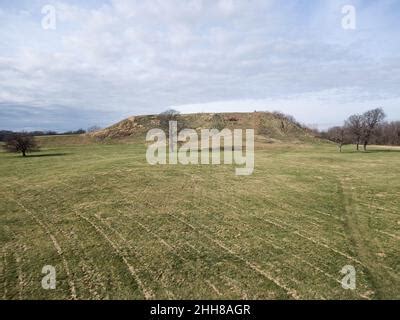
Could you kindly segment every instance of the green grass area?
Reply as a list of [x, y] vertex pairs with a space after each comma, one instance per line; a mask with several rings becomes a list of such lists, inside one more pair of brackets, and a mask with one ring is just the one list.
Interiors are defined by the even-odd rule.
[[[2, 260], [0, 266], [2, 299], [142, 299], [146, 298], [189, 299], [395, 299], [400, 297], [400, 149], [372, 147], [368, 153], [356, 152], [349, 146], [340, 154], [332, 144], [302, 145], [265, 144], [257, 146], [254, 174], [250, 176], [235, 176], [232, 165], [181, 165], [149, 166], [145, 158], [144, 143], [73, 145], [47, 148], [26, 158], [13, 154], [0, 153], [0, 203]], [[57, 272], [57, 289], [44, 291], [41, 286], [43, 265], [54, 265]], [[353, 265], [357, 272], [356, 290], [344, 290], [340, 282], [343, 276], [340, 271], [345, 265]]]

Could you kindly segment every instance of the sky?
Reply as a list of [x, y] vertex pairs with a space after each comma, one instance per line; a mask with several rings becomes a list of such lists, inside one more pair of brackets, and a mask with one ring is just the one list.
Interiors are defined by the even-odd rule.
[[[384, 108], [389, 120], [400, 120], [400, 1], [396, 0], [192, 0], [116, 0], [102, 1], [0, 0], [0, 130], [74, 130], [95, 125], [104, 127], [131, 115], [154, 114], [173, 108], [183, 112], [280, 111], [293, 115], [302, 123], [322, 129], [339, 124], [350, 115], [378, 107]], [[344, 6], [352, 6], [355, 10], [355, 24], [349, 24], [349, 11], [342, 11]]]

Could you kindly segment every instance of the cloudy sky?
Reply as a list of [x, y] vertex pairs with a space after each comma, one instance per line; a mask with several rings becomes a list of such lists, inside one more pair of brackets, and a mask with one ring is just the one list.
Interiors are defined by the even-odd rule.
[[[374, 107], [383, 107], [391, 120], [400, 118], [400, 1], [396, 0], [331, 0], [134, 0], [82, 1], [0, 0], [0, 129], [25, 130], [39, 129], [66, 130], [95, 125], [105, 126], [130, 115], [158, 113], [171, 107], [184, 112], [196, 112], [278, 110], [294, 115], [299, 121], [322, 128], [339, 123], [348, 115]], [[347, 15], [341, 12], [344, 5], [352, 5], [356, 10], [356, 29], [343, 29], [342, 19]], [[48, 4], [55, 9], [56, 19], [55, 29], [49, 28]]]

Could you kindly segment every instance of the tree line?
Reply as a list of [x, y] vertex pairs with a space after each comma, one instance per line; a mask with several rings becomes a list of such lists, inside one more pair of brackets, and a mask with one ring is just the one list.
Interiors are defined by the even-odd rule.
[[384, 121], [386, 114], [382, 108], [377, 108], [368, 111], [362, 114], [356, 114], [352, 115], [345, 121], [343, 126], [336, 126], [331, 128], [324, 132], [319, 133], [321, 137], [337, 143], [341, 152], [344, 145], [353, 144], [356, 146], [357, 152], [362, 144], [364, 151], [366, 151], [369, 144], [388, 145], [400, 145], [400, 121], [396, 121], [388, 122]]
[[81, 128], [77, 130], [71, 130], [63, 132], [59, 132], [50, 130], [40, 131], [39, 130], [35, 131], [28, 131], [18, 132], [7, 130], [0, 130], [0, 141], [5, 141], [9, 138], [13, 136], [23, 134], [21, 135], [38, 136], [60, 135], [69, 135], [82, 134], [94, 132], [101, 130], [101, 127], [95, 125], [90, 127], [86, 130]]
[[10, 152], [21, 153], [24, 158], [28, 152], [40, 151], [40, 148], [35, 138], [36, 136], [53, 135], [66, 135], [83, 134], [100, 130], [101, 128], [97, 126], [91, 126], [87, 130], [81, 129], [59, 133], [55, 131], [43, 131], [17, 132], [6, 130], [0, 130], [0, 142], [5, 142], [1, 145], [5, 151]]
[[0, 141], [5, 141], [10, 137], [21, 134], [25, 135], [36, 136], [60, 135], [64, 135], [83, 134], [87, 132], [87, 131], [83, 129], [79, 129], [77, 130], [68, 131], [64, 132], [48, 131], [28, 131], [18, 132], [6, 130], [1, 130], [0, 133]]

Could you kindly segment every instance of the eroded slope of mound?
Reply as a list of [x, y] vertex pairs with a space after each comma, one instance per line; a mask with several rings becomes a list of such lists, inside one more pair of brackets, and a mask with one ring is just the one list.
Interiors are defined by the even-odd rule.
[[[278, 141], [308, 141], [314, 139], [312, 131], [301, 125], [292, 118], [279, 113], [261, 112], [253, 112], [251, 113], [209, 113], [183, 114], [178, 116], [178, 121], [184, 122], [184, 127], [197, 130], [213, 128], [246, 129], [255, 129], [255, 134], [271, 142]], [[101, 139], [110, 138], [119, 138], [123, 137], [144, 135], [150, 129], [160, 127], [160, 119], [158, 115], [145, 115], [143, 116], [133, 116], [123, 120], [107, 128], [90, 134], [93, 137]]]

